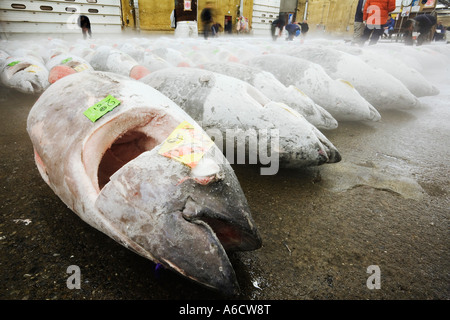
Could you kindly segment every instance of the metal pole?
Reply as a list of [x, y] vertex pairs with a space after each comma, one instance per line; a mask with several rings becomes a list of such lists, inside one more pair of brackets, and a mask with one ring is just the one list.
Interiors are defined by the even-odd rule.
[[[354, 15], [356, 12], [356, 8], [353, 10], [350, 10], [349, 15], [347, 22], [346, 32], [347, 31], [348, 31], [351, 25], [350, 20], [351, 22], [352, 17], [352, 13]], [[353, 9], [356, 1], [358, 0], [353, 0], [351, 7]], [[354, 20], [354, 17], [353, 18]]]
[[308, 3], [308, 0], [306, 0], [304, 14], [303, 20], [307, 20]]
[[331, 0], [329, 0], [328, 8], [327, 12], [326, 21], [326, 27], [328, 30], [328, 21], [329, 15], [331, 4]]
[[135, 14], [135, 23], [137, 32], [140, 32], [140, 27], [139, 10], [139, 2], [138, 0], [134, 0], [133, 2]]

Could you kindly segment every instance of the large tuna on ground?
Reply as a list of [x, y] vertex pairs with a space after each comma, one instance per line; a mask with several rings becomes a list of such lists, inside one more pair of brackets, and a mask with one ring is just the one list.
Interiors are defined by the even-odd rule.
[[[157, 71], [148, 75], [140, 80], [162, 92], [181, 107], [192, 117], [211, 135], [218, 133], [215, 140], [224, 152], [229, 160], [234, 160], [234, 150], [239, 153], [238, 157], [248, 157], [251, 163], [263, 163], [267, 159], [261, 160], [261, 150], [268, 148], [271, 155], [271, 167], [264, 171], [274, 174], [273, 169], [278, 171], [278, 166], [296, 168], [337, 162], [341, 160], [341, 156], [333, 144], [315, 127], [296, 111], [284, 104], [272, 101], [254, 87], [242, 80], [213, 72], [195, 68], [171, 68]], [[276, 136], [272, 136], [269, 143], [266, 137], [268, 130], [275, 132]], [[239, 152], [239, 142], [246, 146], [244, 152]], [[235, 149], [228, 148], [231, 144]], [[280, 142], [274, 144], [276, 139]], [[273, 157], [274, 152], [277, 158]]]
[[34, 148], [36, 164], [43, 179], [65, 204], [86, 222], [126, 247], [147, 258], [206, 286], [228, 293], [236, 293], [238, 286], [234, 271], [225, 250], [253, 250], [260, 247], [261, 241], [251, 216], [247, 202], [236, 176], [223, 155], [196, 122], [170, 100], [154, 89], [140, 82], [110, 73], [92, 71], [69, 75], [56, 82], [42, 94], [29, 113], [27, 127]]
[[411, 93], [417, 97], [431, 96], [439, 94], [439, 90], [419, 72], [412, 66], [408, 65], [401, 60], [402, 55], [392, 54], [393, 52], [387, 54], [377, 50], [370, 50], [373, 48], [358, 48], [351, 46], [346, 46], [342, 45], [336, 47], [336, 49], [353, 55], [357, 57], [372, 67], [380, 69], [401, 81], [408, 89]]
[[402, 82], [383, 70], [374, 68], [370, 66], [362, 60], [355, 56], [335, 49], [315, 46], [305, 46], [286, 52], [290, 55], [306, 59], [322, 66], [329, 76], [334, 79], [342, 79], [350, 82], [362, 96], [378, 110], [395, 109], [411, 109], [420, 106], [420, 102], [405, 86]]
[[230, 62], [226, 63], [207, 63], [200, 66], [203, 69], [223, 74], [240, 79], [252, 85], [272, 100], [284, 103], [301, 114], [308, 121], [319, 129], [333, 129], [337, 128], [338, 124], [331, 114], [317, 104], [299, 89], [291, 85], [287, 87], [277, 80], [271, 73], [252, 67], [242, 64]]
[[311, 62], [304, 59], [286, 55], [276, 54], [268, 54], [255, 57], [245, 62], [246, 64], [256, 67], [271, 73], [282, 83], [286, 86], [293, 85], [298, 88], [331, 114], [337, 121], [378, 121], [381, 117], [379, 113], [368, 101], [364, 99], [354, 87], [346, 81], [331, 79], [320, 65]]
[[45, 66], [38, 60], [30, 56], [12, 56], [5, 59], [0, 71], [0, 82], [6, 87], [17, 90], [17, 91], [28, 94], [37, 94], [41, 93], [50, 85], [48, 81], [49, 73]]
[[49, 81], [51, 84], [64, 77], [70, 74], [86, 71], [93, 71], [92, 66], [84, 59], [80, 57], [70, 54], [61, 54], [54, 57], [47, 62], [46, 67], [49, 71]]
[[134, 59], [129, 55], [117, 49], [113, 48], [109, 46], [101, 46], [95, 49], [95, 53], [91, 57], [89, 62], [93, 68], [97, 71], [103, 71], [112, 72], [121, 75], [128, 76], [134, 79], [139, 79], [146, 75], [150, 72], [146, 67], [141, 65]]

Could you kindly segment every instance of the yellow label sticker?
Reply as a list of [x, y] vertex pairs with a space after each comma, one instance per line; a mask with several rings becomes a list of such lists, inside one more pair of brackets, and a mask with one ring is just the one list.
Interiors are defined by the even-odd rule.
[[24, 70], [31, 73], [36, 73], [42, 70], [41, 67], [40, 67], [37, 65], [31, 65], [29, 66]]
[[194, 168], [204, 155], [211, 147], [215, 143], [201, 130], [195, 129], [193, 125], [186, 121], [184, 121], [174, 130], [164, 142], [159, 151], [160, 154], [166, 157], [174, 159], [183, 163], [191, 168]]
[[80, 64], [72, 68], [76, 71], [79, 72], [81, 72], [87, 70], [89, 68], [87, 64], [83, 63], [81, 64]]

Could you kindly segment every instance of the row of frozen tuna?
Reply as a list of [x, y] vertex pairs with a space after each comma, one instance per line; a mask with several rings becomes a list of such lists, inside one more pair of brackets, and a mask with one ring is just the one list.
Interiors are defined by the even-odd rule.
[[[378, 110], [348, 81], [333, 79], [322, 65], [304, 59], [265, 50], [241, 50], [243, 61], [223, 48], [212, 48], [199, 43], [181, 45], [178, 50], [169, 46], [147, 51], [140, 45], [126, 43], [115, 46], [64, 46], [64, 42], [53, 40], [53, 48], [40, 57], [36, 55], [40, 49], [17, 56], [9, 52], [3, 63], [2, 82], [12, 88], [14, 83], [24, 87], [27, 74], [38, 75], [40, 82], [29, 81], [32, 92], [38, 92], [39, 84], [48, 81], [44, 91], [30, 111], [27, 122], [27, 129], [33, 144], [36, 164], [42, 177], [67, 206], [89, 224], [135, 252], [206, 286], [228, 293], [236, 293], [239, 287], [226, 251], [239, 250], [255, 250], [261, 246], [261, 240], [243, 192], [230, 164], [228, 150], [225, 159], [223, 146], [233, 145], [232, 154], [240, 157], [237, 141], [244, 141], [247, 158], [257, 154], [259, 163], [269, 165], [269, 174], [277, 173], [270, 160], [284, 167], [301, 167], [341, 161], [341, 157], [337, 149], [317, 128], [334, 129], [338, 120], [379, 120]], [[144, 61], [159, 52], [160, 56], [152, 58], [153, 65]], [[405, 94], [404, 99], [418, 100]], [[262, 155], [261, 146], [267, 149]]]
[[[302, 115], [314, 125], [321, 129], [334, 129], [338, 121], [377, 120], [381, 117], [378, 111], [385, 109], [410, 109], [419, 105], [418, 97], [437, 94], [438, 90], [415, 69], [421, 65], [420, 59], [413, 67], [399, 60], [399, 55], [413, 60], [416, 49], [395, 46], [393, 51], [388, 54], [380, 50], [365, 50], [340, 44], [326, 45], [320, 43], [312, 45], [292, 46], [286, 44], [268, 46], [266, 42], [256, 42], [251, 44], [219, 42], [212, 45], [189, 41], [182, 43], [159, 40], [150, 43], [141, 39], [132, 39], [112, 46], [95, 43], [78, 42], [73, 45], [57, 39], [48, 42], [46, 48], [15, 49], [13, 44], [8, 53], [0, 51], [1, 84], [28, 93], [40, 93], [53, 82], [65, 74], [88, 70], [107, 71], [139, 79], [152, 72], [179, 66], [201, 68], [243, 80], [256, 88], [271, 100], [284, 103]], [[433, 59], [438, 58], [439, 52], [434, 52]]]

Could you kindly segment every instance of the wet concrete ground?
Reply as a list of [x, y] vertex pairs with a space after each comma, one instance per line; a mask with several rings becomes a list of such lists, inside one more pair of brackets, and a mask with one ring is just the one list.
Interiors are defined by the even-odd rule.
[[[340, 163], [297, 171], [281, 170], [276, 176], [260, 176], [258, 167], [234, 166], [263, 239], [263, 247], [255, 252], [236, 253], [231, 255], [242, 291], [241, 295], [232, 299], [273, 300], [337, 299], [449, 299], [450, 252], [449, 248], [450, 182], [450, 87], [448, 82], [434, 82], [441, 90], [440, 96], [421, 98], [425, 106], [419, 110], [382, 112], [382, 121], [375, 123], [341, 123], [338, 129], [324, 133], [339, 149], [344, 159]], [[34, 163], [32, 147], [26, 131], [27, 114], [37, 97], [13, 93], [0, 102], [0, 159], [0, 299], [228, 299], [219, 293], [213, 292], [166, 270], [156, 271], [153, 263], [131, 252], [83, 222], [65, 206], [42, 180]], [[68, 278], [67, 267], [77, 265], [81, 272], [81, 289], [69, 289], [66, 284]], [[373, 264], [380, 268], [380, 289], [369, 289], [367, 268]]]

